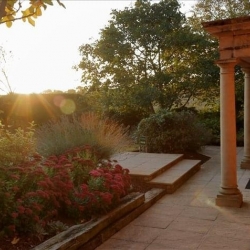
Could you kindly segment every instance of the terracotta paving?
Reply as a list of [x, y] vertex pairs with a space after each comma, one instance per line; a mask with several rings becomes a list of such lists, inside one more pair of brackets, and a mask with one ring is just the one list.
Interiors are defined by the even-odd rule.
[[[222, 249], [231, 250], [250, 250], [250, 189], [244, 189], [250, 177], [250, 170], [244, 170], [239, 167], [243, 152], [243, 148], [237, 148], [238, 176], [238, 185], [243, 195], [244, 202], [242, 208], [233, 208], [219, 207], [215, 205], [215, 200], [220, 184], [220, 147], [208, 146], [201, 152], [212, 158], [201, 166], [201, 170], [192, 177], [174, 193], [166, 195], [132, 222], [118, 232], [96, 249], [99, 250], [160, 250], [181, 249], [196, 250], [218, 250]], [[146, 160], [157, 161], [152, 154], [143, 154], [141, 160], [137, 153], [131, 153], [123, 156], [131, 159], [130, 163], [134, 164], [133, 157], [139, 165]], [[160, 156], [159, 163], [164, 162], [164, 156]]]

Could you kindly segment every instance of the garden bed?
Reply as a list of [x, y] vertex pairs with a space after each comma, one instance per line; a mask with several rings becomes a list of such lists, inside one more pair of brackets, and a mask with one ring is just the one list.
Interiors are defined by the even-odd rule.
[[[150, 190], [145, 184], [132, 181], [133, 191], [140, 192], [139, 196], [142, 197], [145, 193], [146, 200], [140, 206], [138, 205], [137, 209], [133, 208], [133, 212], [124, 207], [135, 199], [134, 194], [130, 194], [122, 199], [118, 207], [113, 210], [106, 215], [99, 218], [95, 217], [91, 220], [79, 225], [74, 225], [75, 223], [71, 221], [61, 221], [71, 227], [66, 231], [51, 238], [47, 236], [41, 237], [27, 235], [19, 237], [8, 239], [6, 237], [0, 245], [0, 250], [25, 250], [32, 249], [37, 250], [54, 249], [76, 249], [80, 247], [73, 242], [79, 243], [79, 238], [82, 245], [85, 244], [84, 249], [94, 249], [93, 247], [101, 244], [119, 230], [142, 213], [158, 199], [165, 194], [163, 190]], [[201, 154], [194, 153], [185, 154], [185, 158], [196, 159], [201, 159], [203, 164], [210, 158]], [[65, 234], [73, 236], [63, 241], [60, 235], [65, 238]], [[120, 211], [121, 208], [125, 213], [118, 212], [122, 217], [115, 217], [117, 216], [115, 211]], [[89, 241], [86, 241], [86, 233], [88, 236]], [[51, 246], [46, 245], [42, 242], [47, 242]], [[72, 244], [72, 248], [70, 248], [68, 244]], [[62, 243], [62, 247], [58, 242], [58, 241]], [[84, 242], [81, 241], [84, 237]], [[64, 247], [65, 243], [67, 247]]]
[[142, 205], [145, 200], [144, 194], [136, 193], [131, 193], [125, 197], [121, 200], [121, 204], [115, 209], [110, 212], [106, 215], [99, 218], [93, 219], [90, 221], [83, 224], [77, 225], [71, 227], [67, 230], [55, 236], [36, 247], [32, 250], [50, 250], [63, 249], [74, 250], [79, 248], [83, 246], [96, 236], [100, 232], [108, 227], [115, 222], [141, 205]]
[[0, 250], [60, 250], [75, 250], [82, 246], [83, 246], [85, 250], [93, 250], [104, 242], [117, 232], [136, 218], [150, 207], [166, 193], [165, 190], [154, 188], [144, 193], [135, 192], [128, 195], [121, 200], [121, 204], [115, 209], [111, 211], [106, 215], [99, 218], [92, 219], [92, 220], [80, 225], [74, 225], [67, 230], [49, 239], [39, 239], [35, 237], [24, 236], [13, 241], [7, 240], [1, 242]]
[[114, 209], [104, 216], [93, 218], [85, 223], [72, 226], [68, 229], [60, 233], [49, 239], [40, 239], [36, 237], [24, 236], [20, 238], [12, 239], [12, 241], [7, 239], [1, 243], [0, 250], [25, 250], [32, 249], [36, 250], [63, 249], [76, 249], [82, 245], [85, 244], [99, 233], [110, 225], [118, 220], [125, 215], [129, 213], [137, 207], [141, 205], [145, 200], [144, 194], [136, 192], [138, 193], [132, 193], [128, 195], [121, 199], [120, 204]]

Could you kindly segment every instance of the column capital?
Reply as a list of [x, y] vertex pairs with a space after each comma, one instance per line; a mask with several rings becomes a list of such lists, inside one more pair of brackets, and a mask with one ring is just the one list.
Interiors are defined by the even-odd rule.
[[216, 65], [220, 67], [221, 71], [221, 73], [225, 73], [234, 72], [234, 68], [236, 65], [238, 61], [236, 60], [238, 59], [231, 59], [229, 60], [218, 60], [214, 63], [218, 64]]
[[248, 67], [244, 66], [245, 67], [241, 67], [241, 69], [245, 75], [250, 75], [250, 64]]

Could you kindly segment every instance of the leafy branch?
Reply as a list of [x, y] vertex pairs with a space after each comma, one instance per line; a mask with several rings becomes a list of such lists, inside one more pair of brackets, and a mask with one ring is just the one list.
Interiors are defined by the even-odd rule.
[[[31, 25], [35, 26], [35, 22], [32, 18], [37, 18], [37, 17], [42, 15], [42, 12], [41, 7], [43, 7], [45, 11], [47, 7], [47, 5], [49, 5], [53, 6], [53, 4], [52, 0], [31, 0], [30, 2], [30, 6], [26, 9], [22, 11], [23, 6], [22, 5], [20, 1], [21, 0], [15, 0], [11, 1], [5, 0], [0, 0], [0, 24], [6, 23], [7, 27], [11, 27], [13, 22], [17, 20], [21, 20], [21, 19], [25, 22], [27, 18], [29, 20], [28, 21]], [[64, 4], [59, 0], [57, 0], [57, 3], [61, 6], [65, 8]], [[22, 16], [16, 16], [20, 11], [22, 12]], [[13, 7], [17, 4], [18, 4], [18, 8]]]

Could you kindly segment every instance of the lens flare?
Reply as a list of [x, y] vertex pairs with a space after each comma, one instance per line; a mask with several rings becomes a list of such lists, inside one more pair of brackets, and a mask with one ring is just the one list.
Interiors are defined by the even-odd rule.
[[73, 100], [69, 99], [64, 99], [61, 103], [60, 108], [62, 112], [63, 113], [68, 115], [69, 114], [75, 113], [74, 112], [76, 108], [75, 102]]

